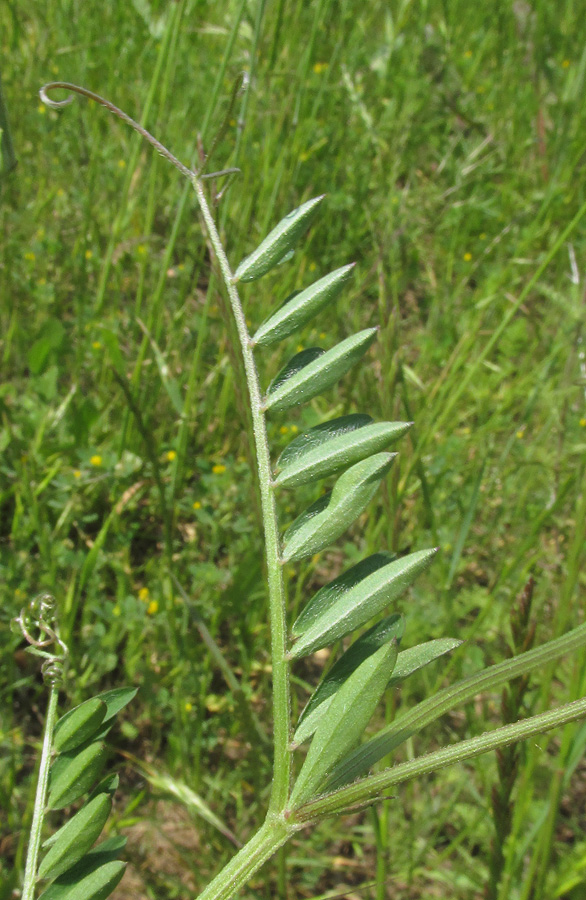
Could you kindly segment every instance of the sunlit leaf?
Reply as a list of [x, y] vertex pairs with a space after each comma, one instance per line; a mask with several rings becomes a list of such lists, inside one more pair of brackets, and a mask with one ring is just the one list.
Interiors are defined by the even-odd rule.
[[[431, 562], [437, 550], [418, 551], [380, 566], [370, 573], [364, 562], [354, 567], [316, 593], [293, 627], [293, 634], [300, 636], [288, 654], [294, 658], [314, 652], [351, 632], [365, 623], [380, 612], [402, 593]], [[377, 562], [380, 557], [376, 555], [372, 564]]]
[[335, 695], [328, 709], [320, 722], [292, 792], [290, 803], [293, 808], [320, 792], [328, 775], [336, 764], [360, 739], [386, 687], [397, 658], [397, 640], [393, 639], [365, 659], [347, 679]]
[[59, 755], [53, 763], [50, 770], [49, 793], [47, 805], [50, 809], [61, 809], [80, 797], [87, 792], [99, 777], [105, 763], [107, 754], [103, 742], [94, 742], [80, 749]]
[[409, 648], [399, 653], [396, 665], [389, 686], [396, 685], [417, 671], [461, 645], [463, 641], [452, 638], [440, 638]]
[[260, 244], [255, 251], [243, 260], [236, 270], [233, 280], [245, 282], [253, 281], [266, 273], [281, 261], [286, 254], [291, 250], [308, 227], [315, 214], [317, 207], [325, 195], [321, 195], [308, 201], [292, 211], [283, 219], [279, 223]]
[[[378, 329], [370, 328], [351, 336], [324, 353], [318, 348], [311, 348], [294, 357], [270, 385], [265, 400], [265, 408], [276, 411], [284, 410], [307, 401], [328, 389], [342, 377], [364, 354], [375, 338]], [[315, 354], [312, 362], [309, 357], [310, 352]]]
[[291, 442], [278, 459], [276, 467], [278, 473], [275, 484], [285, 487], [292, 487], [325, 477], [351, 465], [370, 455], [384, 450], [387, 446], [401, 437], [410, 428], [410, 423], [396, 422], [373, 423], [369, 416], [351, 415], [338, 418], [317, 426], [302, 434]]
[[335, 694], [348, 678], [365, 659], [394, 637], [399, 642], [404, 632], [404, 620], [401, 615], [395, 614], [382, 620], [357, 639], [334, 665], [315, 691], [301, 714], [294, 738], [295, 745], [307, 741], [315, 731], [321, 719], [329, 707]]
[[108, 818], [112, 804], [112, 798], [107, 794], [101, 794], [85, 806], [59, 830], [55, 836], [51, 847], [41, 862], [38, 872], [39, 878], [56, 878], [65, 872], [81, 859], [92, 846], [99, 836]]
[[267, 346], [286, 338], [296, 330], [300, 328], [329, 303], [333, 302], [351, 276], [355, 264], [350, 264], [334, 271], [305, 289], [290, 296], [280, 308], [259, 327], [252, 339], [252, 343], [263, 346]]
[[57, 752], [67, 752], [84, 743], [92, 737], [102, 723], [106, 715], [107, 709], [106, 703], [98, 697], [93, 697], [66, 713], [56, 724], [54, 734], [54, 747]]
[[[78, 866], [64, 874], [50, 885], [40, 896], [38, 900], [106, 900], [121, 880], [124, 874], [126, 863], [119, 861], [111, 861], [97, 868], [91, 869], [84, 875], [77, 875]], [[83, 859], [79, 865], [79, 872], [82, 873]]]
[[379, 453], [356, 464], [345, 472], [337, 481], [332, 492], [321, 498], [296, 519], [284, 535], [283, 557], [285, 561], [297, 560], [319, 551], [336, 540], [364, 510], [376, 492], [380, 482], [391, 466], [394, 455], [386, 453]]

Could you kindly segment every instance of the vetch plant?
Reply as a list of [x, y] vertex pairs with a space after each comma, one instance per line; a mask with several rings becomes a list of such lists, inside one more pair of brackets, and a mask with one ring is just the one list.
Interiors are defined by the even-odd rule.
[[[126, 864], [117, 859], [126, 842], [125, 837], [111, 837], [92, 848], [104, 828], [112, 807], [112, 797], [118, 786], [118, 775], [103, 773], [107, 758], [107, 749], [104, 741], [113, 724], [114, 717], [138, 692], [132, 688], [118, 688], [95, 696], [57, 719], [58, 692], [69, 650], [58, 634], [54, 598], [45, 593], [33, 600], [13, 623], [28, 643], [27, 652], [43, 659], [42, 675], [49, 688], [49, 694], [43, 742], [21, 900], [33, 900], [38, 882], [50, 882], [41, 895], [42, 900], [102, 900], [112, 892], [123, 876]], [[47, 812], [67, 808], [89, 793], [85, 804], [59, 829], [42, 843], [43, 823]], [[45, 851], [39, 863], [40, 851]]]
[[[493, 690], [586, 644], [586, 625], [450, 686], [403, 712], [375, 735], [363, 741], [365, 731], [385, 691], [460, 644], [457, 638], [440, 638], [403, 650], [404, 618], [395, 612], [379, 618], [432, 562], [435, 550], [416, 551], [398, 559], [384, 552], [372, 554], [319, 590], [308, 602], [295, 622], [289, 625], [283, 567], [309, 557], [335, 542], [367, 507], [394, 462], [389, 448], [410, 428], [405, 422], [376, 423], [363, 414], [337, 417], [296, 436], [273, 465], [269, 451], [267, 421], [329, 389], [359, 361], [376, 340], [376, 329], [367, 329], [326, 350], [315, 347], [298, 352], [263, 391], [255, 360], [268, 348], [291, 335], [335, 301], [352, 275], [352, 265], [344, 265], [284, 301], [252, 334], [248, 331], [239, 289], [289, 258], [297, 242], [317, 215], [324, 198], [320, 196], [303, 203], [284, 218], [249, 256], [232, 269], [221, 240], [203, 182], [209, 176], [185, 166], [146, 130], [110, 102], [82, 87], [56, 81], [42, 88], [41, 99], [57, 109], [72, 101], [50, 101], [48, 93], [63, 88], [95, 101], [129, 124], [190, 181], [196, 195], [210, 249], [216, 261], [235, 324], [246, 379], [264, 529], [271, 639], [273, 708], [273, 777], [267, 815], [259, 829], [200, 895], [207, 900], [232, 897], [293, 833], [326, 817], [376, 802], [388, 789], [409, 779], [570, 722], [586, 714], [585, 698], [372, 774], [372, 767], [427, 725], [484, 690]], [[352, 643], [318, 685], [294, 729], [291, 720], [291, 675], [295, 661], [354, 633], [376, 621]], [[282, 534], [276, 503], [282, 492], [335, 476], [332, 489], [313, 504]], [[310, 743], [304, 759], [298, 748]]]

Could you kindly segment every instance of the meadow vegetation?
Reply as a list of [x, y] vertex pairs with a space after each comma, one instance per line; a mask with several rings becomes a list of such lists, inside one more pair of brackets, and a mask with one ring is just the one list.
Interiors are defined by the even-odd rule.
[[[228, 257], [235, 266], [283, 215], [309, 198], [326, 192], [320, 214], [290, 263], [241, 291], [252, 330], [291, 292], [346, 263], [357, 262], [345, 291], [326, 315], [260, 358], [264, 385], [281, 369], [284, 352], [340, 340], [374, 325], [379, 335], [365, 362], [331, 391], [272, 423], [272, 451], [325, 418], [366, 410], [377, 420], [414, 420], [396, 461], [368, 511], [335, 546], [286, 571], [292, 621], [311, 592], [369, 553], [441, 549], [402, 603], [409, 645], [449, 634], [465, 643], [390, 693], [381, 720], [445, 685], [582, 622], [586, 523], [585, 189], [586, 29], [579, 3], [426, 1], [203, 2], [92, 4], [8, 0], [0, 9], [2, 87], [19, 168], [0, 177], [0, 313], [0, 576], [0, 900], [11, 897], [23, 870], [44, 704], [38, 669], [9, 630], [10, 619], [41, 589], [58, 598], [62, 636], [71, 648], [66, 705], [123, 684], [141, 688], [112, 739], [119, 761], [120, 787], [108, 829], [128, 834], [129, 870], [115, 897], [194, 897], [264, 816], [270, 773], [270, 661], [262, 537], [241, 365], [233, 353], [228, 308], [199, 223], [193, 190], [139, 138], [106, 113], [78, 102], [65, 114], [41, 105], [37, 89], [48, 80], [66, 79], [101, 93], [141, 121], [183, 160], [196, 163], [221, 129], [210, 168], [240, 167], [238, 177], [208, 182]], [[242, 897], [496, 898], [506, 900], [578, 899], [585, 893], [586, 725], [577, 724], [530, 742], [505, 756], [486, 756], [405, 785], [379, 804], [299, 835], [252, 882]], [[465, 706], [406, 744], [401, 760], [585, 695], [586, 661], [583, 652]], [[301, 710], [331, 654], [322, 650], [295, 667], [294, 711]], [[283, 524], [316, 498], [314, 486], [281, 497]], [[229, 110], [235, 81], [245, 69], [251, 84]], [[494, 821], [511, 835], [500, 852]]]

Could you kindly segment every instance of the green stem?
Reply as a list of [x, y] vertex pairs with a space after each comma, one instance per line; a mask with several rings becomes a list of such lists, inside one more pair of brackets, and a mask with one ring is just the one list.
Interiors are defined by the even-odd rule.
[[432, 773], [440, 769], [563, 725], [586, 716], [586, 697], [582, 699], [516, 723], [487, 732], [479, 736], [401, 764], [369, 777], [309, 803], [295, 811], [292, 816], [293, 821], [302, 824], [339, 813], [356, 804], [374, 802], [383, 792], [396, 785], [413, 778]]
[[283, 819], [269, 815], [263, 825], [256, 833], [220, 872], [198, 897], [198, 900], [228, 900], [236, 894], [239, 889], [247, 883], [252, 876], [288, 839], [296, 829], [285, 823]]
[[244, 314], [238, 292], [233, 282], [233, 276], [200, 180], [192, 173], [191, 179], [208, 233], [214, 251], [225, 283], [237, 329], [243, 358], [250, 401], [262, 507], [268, 576], [272, 653], [274, 744], [274, 771], [269, 813], [277, 813], [285, 808], [289, 794], [291, 768], [290, 743], [290, 691], [288, 663], [286, 657], [286, 638], [285, 593], [280, 556], [279, 528], [274, 495], [265, 417], [262, 406], [262, 398], [258, 376]]
[[40, 847], [51, 758], [53, 735], [57, 714], [58, 690], [56, 684], [52, 683], [50, 689], [42, 751], [30, 835], [21, 900], [33, 900], [36, 882], [36, 876], [39, 851]]

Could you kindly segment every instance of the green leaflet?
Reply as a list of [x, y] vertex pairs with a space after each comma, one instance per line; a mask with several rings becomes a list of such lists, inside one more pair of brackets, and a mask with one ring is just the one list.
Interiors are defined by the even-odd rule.
[[[293, 358], [270, 385], [265, 400], [265, 409], [284, 410], [313, 398], [329, 388], [347, 372], [364, 354], [375, 338], [378, 329], [370, 328], [351, 336], [324, 353], [319, 347], [304, 351]], [[310, 352], [315, 355], [312, 361], [309, 356]]]
[[296, 519], [285, 533], [282, 557], [284, 561], [297, 560], [317, 552], [335, 541], [363, 511], [376, 492], [381, 481], [393, 462], [394, 454], [380, 453], [356, 464], [345, 472], [337, 481], [332, 492], [321, 498]]
[[406, 712], [339, 763], [331, 774], [327, 787], [328, 792], [335, 790], [351, 782], [368, 771], [375, 763], [391, 752], [411, 736], [455, 707], [470, 700], [482, 691], [496, 688], [512, 679], [548, 664], [566, 653], [584, 646], [586, 642], [586, 623], [570, 632], [541, 646], [486, 669], [440, 691]]
[[112, 800], [109, 794], [100, 794], [87, 804], [54, 835], [51, 847], [41, 862], [38, 872], [38, 878], [56, 878], [76, 864], [92, 846], [99, 836], [106, 822], [112, 806]]
[[399, 642], [403, 636], [405, 624], [403, 617], [397, 613], [382, 620], [366, 632], [357, 640], [351, 646], [334, 665], [315, 691], [301, 714], [293, 740], [296, 745], [302, 744], [311, 737], [332, 701], [335, 694], [354, 671], [365, 659], [394, 637]]
[[349, 677], [335, 695], [327, 711], [320, 722], [292, 792], [290, 803], [293, 808], [302, 804], [321, 791], [326, 778], [336, 764], [360, 739], [386, 687], [397, 659], [397, 640], [393, 639], [361, 663]]
[[96, 868], [90, 868], [84, 875], [83, 860], [78, 865], [70, 870], [55, 881], [42, 893], [38, 900], [105, 900], [113, 891], [122, 878], [127, 864], [120, 861], [110, 861]]
[[49, 809], [61, 809], [74, 801], [87, 792], [100, 775], [106, 760], [106, 752], [105, 745], [101, 742], [94, 742], [80, 749], [59, 755], [53, 763], [50, 771], [49, 792], [47, 803]]
[[69, 711], [56, 723], [54, 734], [54, 748], [58, 753], [67, 752], [86, 742], [97, 730], [102, 723], [106, 715], [107, 709], [106, 703], [98, 697], [94, 697]]
[[[392, 626], [384, 624], [394, 619], [403, 619], [396, 615], [382, 621], [367, 632], [352, 645], [334, 666], [312, 696], [301, 716], [294, 737], [295, 744], [303, 743], [311, 736], [331, 702], [333, 695], [344, 681], [351, 666], [355, 668], [354, 652], [360, 661], [386, 640], [391, 638]], [[388, 687], [395, 686], [409, 676], [461, 644], [457, 639], [446, 638], [434, 640], [400, 652]], [[359, 646], [364, 639], [368, 640], [368, 647]], [[401, 627], [397, 640], [401, 638], [403, 628]], [[382, 630], [382, 634], [375, 633], [378, 628]]]
[[301, 351], [294, 356], [271, 382], [268, 389], [268, 393], [271, 393], [311, 363], [323, 355], [325, 352], [322, 348], [316, 347], [311, 347]]
[[342, 594], [354, 587], [364, 578], [396, 559], [395, 555], [385, 551], [381, 551], [364, 559], [318, 590], [304, 608], [293, 625], [291, 631], [294, 638], [301, 636], [335, 605]]
[[386, 606], [400, 595], [431, 562], [437, 550], [431, 549], [416, 552], [378, 567], [375, 571], [362, 577], [361, 563], [319, 591], [312, 599], [295, 624], [293, 633], [300, 636], [288, 654], [292, 658], [297, 658], [313, 652], [348, 634], [382, 611]]
[[290, 296], [278, 310], [259, 327], [252, 339], [253, 345], [267, 346], [277, 342], [287, 337], [306, 323], [324, 307], [336, 298], [350, 277], [355, 264], [353, 263], [336, 270], [316, 282], [305, 289]]
[[292, 487], [325, 477], [351, 465], [372, 454], [384, 450], [388, 445], [402, 436], [410, 427], [411, 423], [395, 422], [373, 423], [369, 416], [351, 415], [335, 419], [318, 426], [294, 439], [283, 452], [279, 458], [276, 466], [278, 473], [275, 483], [283, 487]]
[[[98, 795], [107, 794], [113, 796], [119, 785], [119, 776], [113, 773], [104, 777], [95, 787], [88, 796], [86, 803], [88, 806]], [[53, 845], [60, 834], [61, 829], [45, 839], [42, 845], [42, 849], [47, 849]]]
[[92, 800], [100, 793], [106, 793], [113, 796], [119, 785], [119, 774], [111, 773], [107, 775], [97, 784], [88, 797], [88, 802]]
[[96, 695], [96, 699], [100, 699], [106, 704], [107, 710], [103, 721], [106, 722], [113, 717], [130, 702], [137, 694], [139, 688], [123, 687], [109, 690]]
[[321, 195], [308, 201], [292, 211], [284, 218], [278, 224], [261, 243], [253, 253], [246, 257], [239, 265], [233, 277], [233, 281], [249, 282], [259, 278], [280, 262], [283, 258], [295, 245], [301, 236], [308, 227], [315, 214], [318, 205], [325, 195]]
[[396, 665], [388, 687], [396, 685], [417, 671], [461, 645], [463, 641], [458, 639], [450, 638], [438, 638], [407, 649], [399, 653]]

